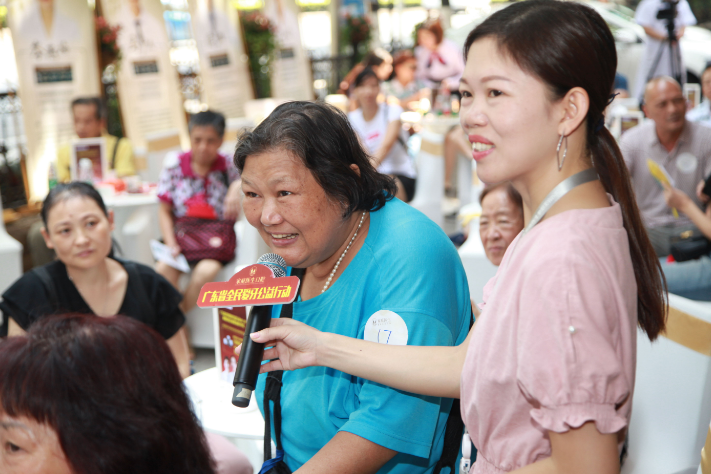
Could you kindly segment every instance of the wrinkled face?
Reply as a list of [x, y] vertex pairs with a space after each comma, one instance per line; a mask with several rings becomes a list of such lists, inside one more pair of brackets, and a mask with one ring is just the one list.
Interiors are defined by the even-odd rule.
[[103, 122], [97, 116], [96, 106], [91, 104], [78, 104], [73, 107], [73, 114], [75, 133], [80, 139], [100, 137], [103, 129]]
[[424, 28], [420, 28], [417, 33], [418, 45], [431, 51], [435, 51], [438, 45], [436, 41], [436, 37], [434, 33]]
[[486, 195], [482, 203], [482, 212], [479, 223], [480, 236], [487, 258], [496, 266], [500, 265], [507, 248], [523, 228], [523, 214], [521, 209], [510, 199], [505, 187], [499, 187]]
[[190, 137], [192, 156], [192, 161], [208, 167], [211, 166], [217, 157], [219, 149], [222, 145], [223, 139], [212, 126], [194, 126], [190, 133]]
[[395, 74], [400, 83], [407, 85], [415, 79], [415, 73], [417, 68], [417, 64], [414, 58], [403, 62], [399, 64], [395, 67]]
[[377, 103], [377, 98], [380, 92], [380, 83], [376, 78], [372, 76], [365, 79], [358, 87], [354, 88], [354, 94], [357, 101], [361, 104], [368, 104], [373, 105]]
[[4, 474], [72, 474], [72, 470], [63, 452], [56, 432], [46, 425], [25, 417], [12, 418], [4, 414], [0, 414], [0, 444], [2, 448], [0, 452], [0, 471]]
[[111, 232], [113, 228], [113, 216], [110, 212], [108, 217], [104, 214], [98, 204], [91, 198], [80, 196], [74, 196], [59, 201], [49, 210], [46, 229], [43, 233], [48, 247], [55, 250], [58, 258], [68, 266], [85, 269], [91, 268], [102, 262], [110, 252], [112, 244], [111, 239]]
[[685, 122], [686, 102], [681, 89], [677, 84], [666, 81], [659, 81], [646, 91], [645, 98], [644, 113], [655, 122], [658, 133], [678, 133], [683, 129]]
[[703, 74], [701, 79], [702, 93], [706, 99], [711, 100], [711, 68], [707, 68]]
[[242, 189], [244, 194], [243, 209], [248, 222], [255, 227], [273, 252], [283, 257], [289, 267], [305, 268], [321, 262], [334, 254], [351, 232], [347, 221], [342, 218], [343, 210], [340, 205], [329, 198], [308, 169], [304, 166], [299, 158], [293, 157], [285, 150], [277, 149], [246, 158], [242, 176]]
[[483, 183], [495, 183], [515, 180], [543, 166], [549, 166], [555, 159], [555, 152], [559, 136], [558, 131], [559, 119], [554, 112], [554, 105], [548, 98], [550, 94], [547, 86], [537, 78], [525, 72], [515, 63], [499, 51], [493, 39], [483, 38], [472, 44], [460, 85], [461, 101], [460, 122], [472, 145], [472, 157], [477, 163], [477, 172]]

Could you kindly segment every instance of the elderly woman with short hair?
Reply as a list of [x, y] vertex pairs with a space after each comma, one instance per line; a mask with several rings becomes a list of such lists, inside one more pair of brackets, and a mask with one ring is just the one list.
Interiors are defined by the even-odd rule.
[[[272, 251], [282, 256], [290, 268], [303, 270], [300, 293], [292, 308], [293, 318], [329, 332], [387, 344], [412, 345], [457, 345], [465, 339], [472, 314], [466, 277], [456, 250], [436, 224], [394, 197], [393, 179], [376, 171], [344, 114], [324, 103], [292, 102], [281, 105], [252, 132], [242, 137], [235, 153], [235, 163], [242, 174], [243, 206], [246, 218], [259, 232]], [[313, 367], [301, 371], [284, 373], [281, 391], [281, 439], [285, 453], [284, 460], [292, 471], [315, 473], [349, 472], [431, 473], [442, 452], [445, 425], [453, 402], [449, 399], [408, 394], [327, 368]], [[256, 393], [262, 410], [266, 376], [260, 376]], [[276, 306], [272, 315], [279, 318], [282, 308]]]

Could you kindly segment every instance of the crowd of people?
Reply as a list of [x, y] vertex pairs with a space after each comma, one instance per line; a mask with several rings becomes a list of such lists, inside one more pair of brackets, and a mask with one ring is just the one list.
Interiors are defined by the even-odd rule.
[[[71, 180], [68, 151], [60, 148], [57, 164], [59, 182], [42, 202], [41, 224], [35, 227], [33, 250], [45, 260], [3, 292], [0, 355], [0, 472], [76, 474], [103, 472], [252, 473], [248, 459], [224, 438], [202, 431], [181, 381], [191, 373], [184, 314], [194, 308], [198, 291], [234, 257], [234, 222], [241, 214], [301, 282], [294, 303], [272, 307], [272, 326], [250, 336], [267, 347], [255, 395], [278, 447], [275, 468], [264, 472], [433, 473], [454, 465], [464, 421], [478, 454], [472, 472], [618, 473], [632, 410], [638, 326], [653, 341], [666, 327], [666, 292], [711, 302], [711, 184], [705, 186], [711, 172], [711, 64], [702, 74], [703, 103], [690, 111], [679, 80], [659, 74], [644, 82], [642, 109], [648, 120], [615, 139], [603, 122], [617, 86], [615, 39], [600, 15], [583, 4], [549, 0], [529, 0], [495, 12], [470, 32], [463, 53], [445, 39], [439, 21], [429, 20], [419, 27], [415, 52], [373, 53], [340, 85], [352, 100], [348, 114], [321, 102], [293, 101], [278, 106], [263, 122], [241, 136], [232, 157], [221, 153], [226, 118], [214, 111], [199, 112], [189, 119], [190, 150], [165, 163], [158, 185], [159, 221], [163, 241], [175, 257], [185, 253], [191, 270], [187, 286], [181, 287], [182, 272], [159, 261], [155, 269], [120, 258], [111, 238], [114, 217], [93, 185]], [[436, 224], [407, 204], [413, 198], [417, 176], [400, 118], [403, 111], [431, 96], [433, 89], [461, 95], [460, 125], [448, 131], [444, 149], [471, 157], [484, 184], [478, 230], [487, 258], [500, 269], [484, 289], [483, 301], [472, 303], [462, 262], [450, 240]], [[105, 134], [105, 111], [97, 98], [81, 98], [71, 105], [79, 138], [104, 137], [116, 176], [135, 173], [130, 142]]]

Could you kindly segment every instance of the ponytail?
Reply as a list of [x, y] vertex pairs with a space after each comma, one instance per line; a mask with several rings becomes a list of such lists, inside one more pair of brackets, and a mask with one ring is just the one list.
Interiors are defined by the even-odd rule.
[[588, 121], [588, 147], [593, 158], [593, 164], [605, 189], [621, 207], [623, 224], [628, 236], [629, 246], [637, 287], [638, 324], [645, 332], [650, 340], [654, 340], [665, 329], [666, 313], [666, 304], [664, 296], [667, 292], [666, 282], [658, 259], [644, 227], [634, 194], [628, 170], [616, 141], [606, 127], [596, 131], [596, 126]]

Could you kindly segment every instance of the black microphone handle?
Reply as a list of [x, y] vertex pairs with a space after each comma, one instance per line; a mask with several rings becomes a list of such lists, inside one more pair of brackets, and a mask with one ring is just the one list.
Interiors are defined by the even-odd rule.
[[263, 357], [264, 344], [254, 342], [248, 335], [266, 328], [270, 326], [272, 306], [253, 306], [246, 323], [244, 336], [240, 355], [233, 383], [234, 389], [232, 400], [233, 405], [244, 408], [248, 406], [253, 392], [256, 385], [260, 367]]

